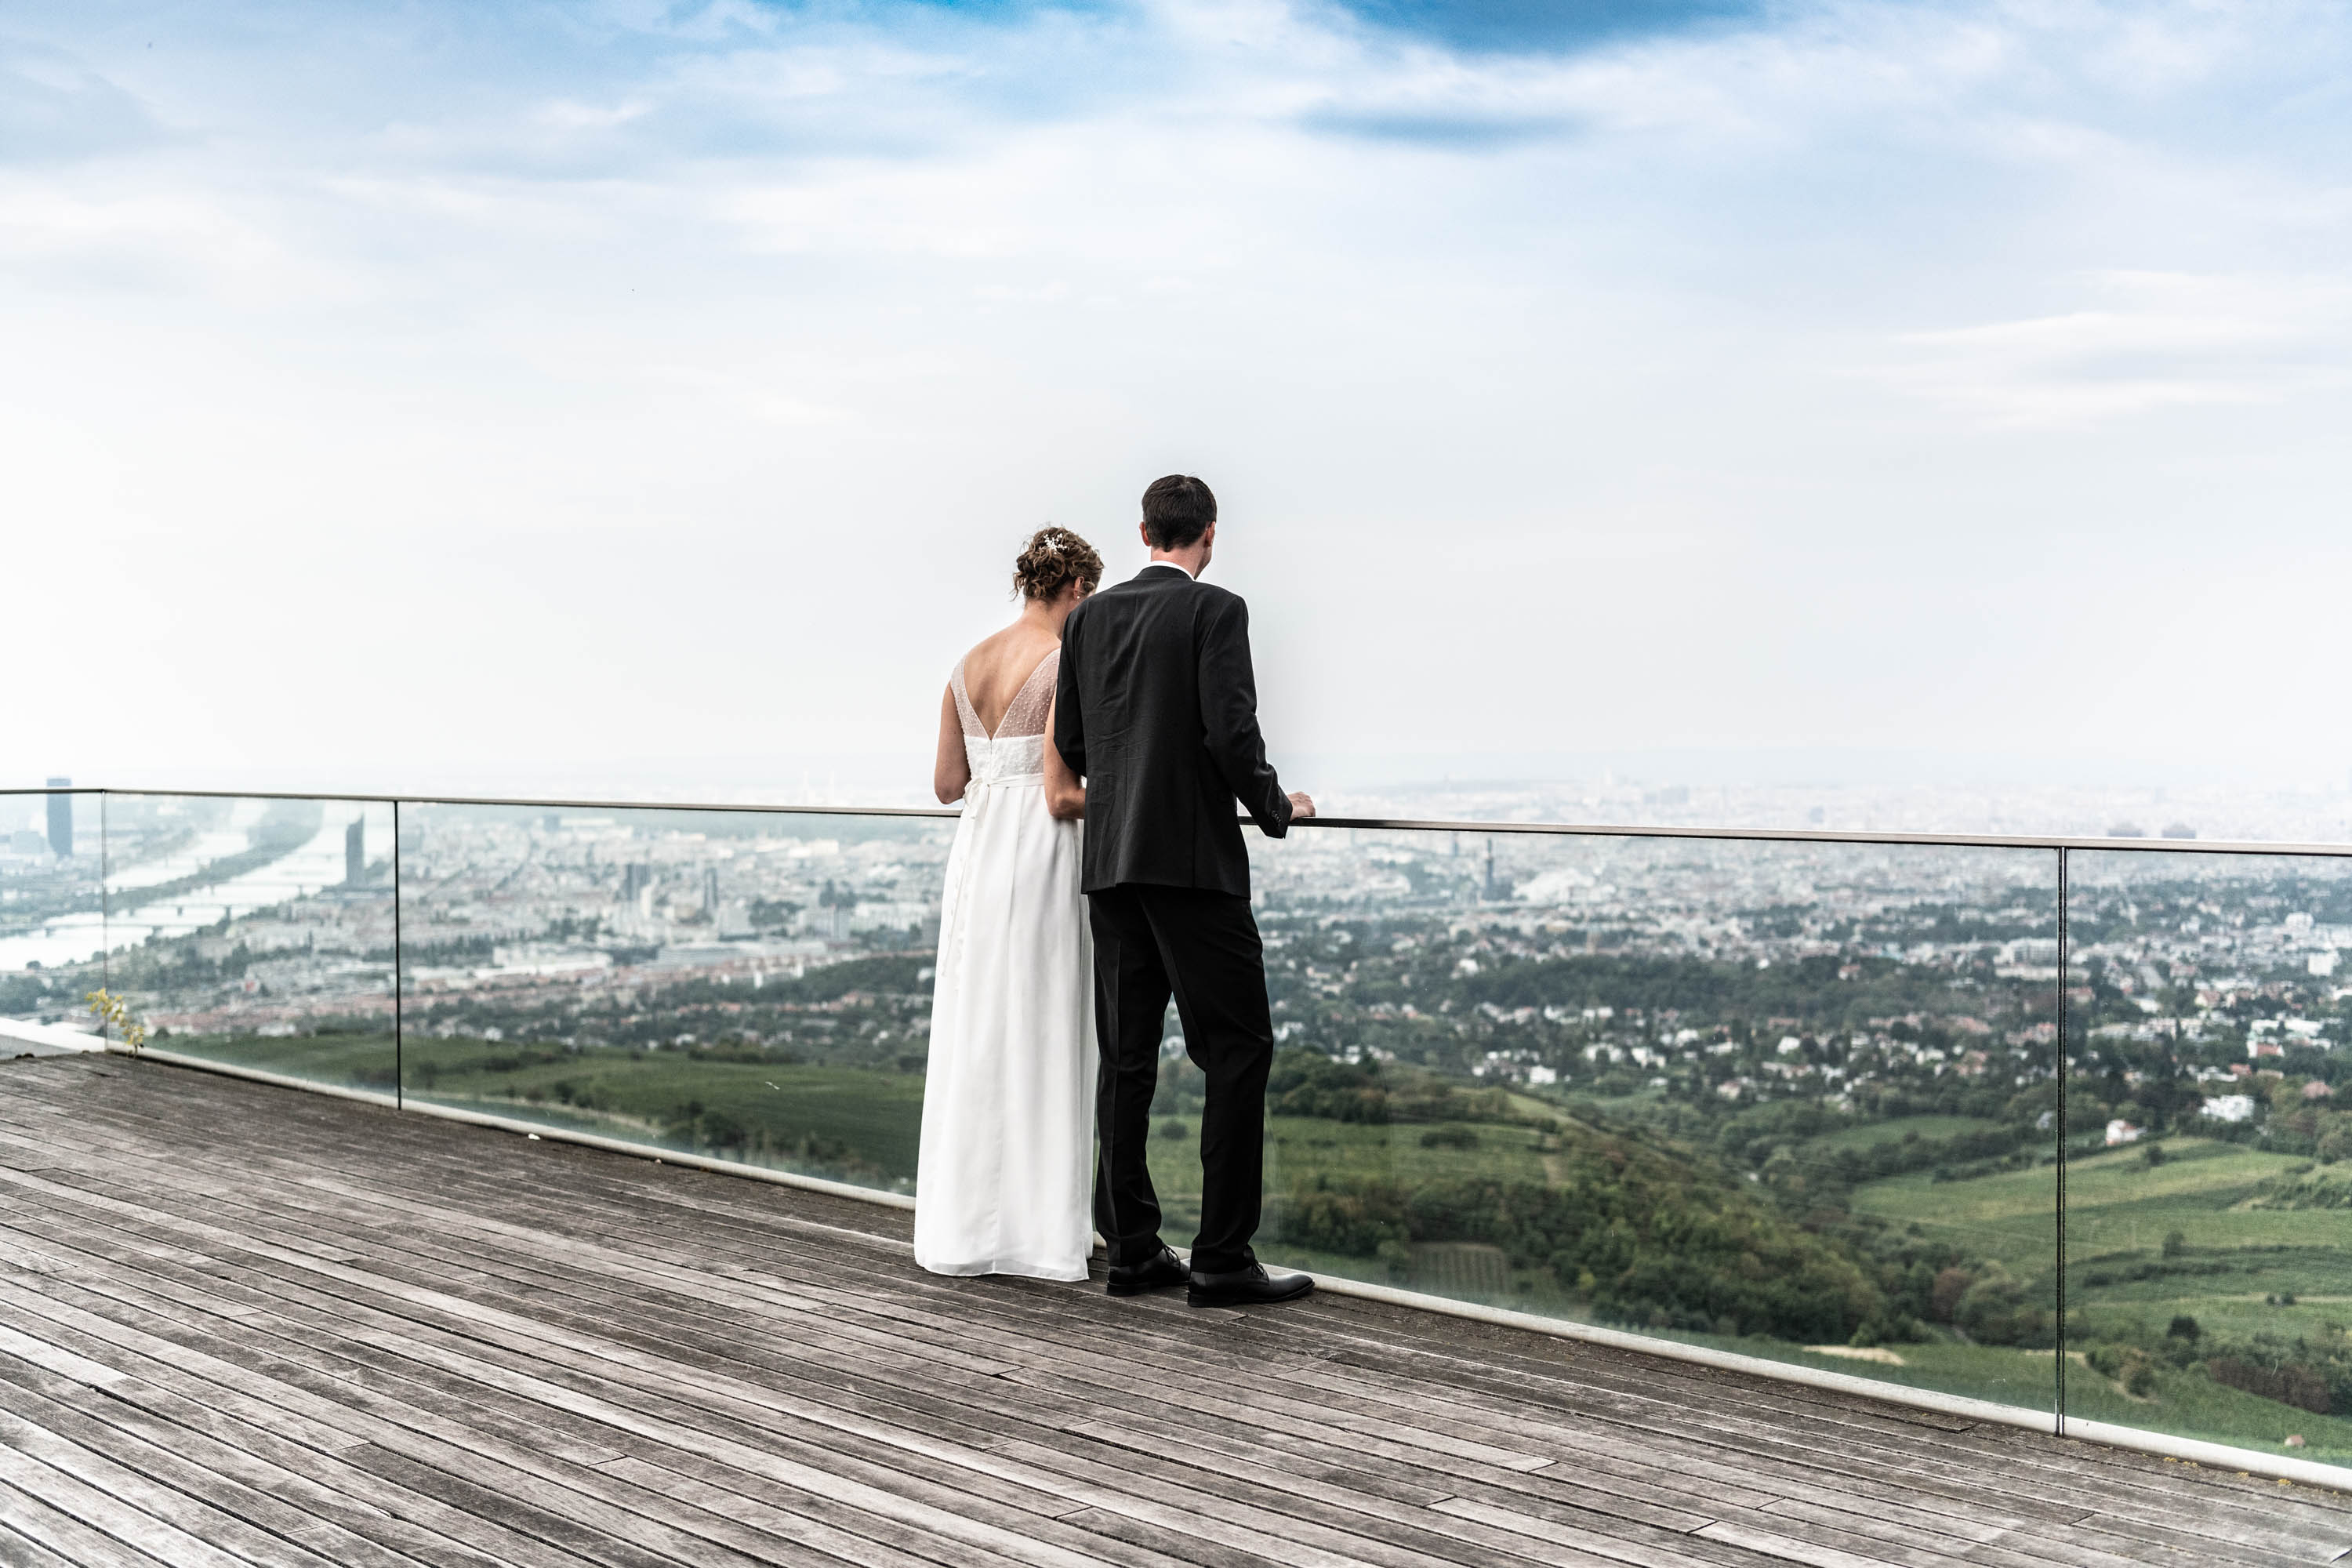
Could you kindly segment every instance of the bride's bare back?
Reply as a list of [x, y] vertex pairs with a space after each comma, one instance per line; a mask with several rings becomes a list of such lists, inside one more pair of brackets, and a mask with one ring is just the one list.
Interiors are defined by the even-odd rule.
[[[1054, 671], [1047, 667], [1058, 653], [1061, 629], [1071, 610], [1093, 589], [1101, 573], [1100, 559], [1084, 541], [1064, 530], [1049, 528], [1034, 536], [1016, 566], [1015, 580], [1024, 596], [1021, 616], [1012, 624], [969, 650], [942, 699], [934, 790], [942, 805], [962, 800], [971, 778], [964, 718], [959, 705], [958, 686], [979, 728], [978, 742], [994, 739], [1026, 689], [1033, 695], [1019, 716], [1024, 735], [1035, 722], [1045, 737], [1043, 760], [1047, 808], [1054, 816], [1066, 819], [1083, 816], [1084, 790], [1051, 742]], [[1032, 705], [1043, 708], [1040, 715], [1027, 711]]]
[[978, 644], [966, 654], [962, 662], [965, 692], [986, 736], [998, 733], [1012, 705], [1043, 661], [1060, 647], [1055, 630], [1039, 626], [1025, 616]]

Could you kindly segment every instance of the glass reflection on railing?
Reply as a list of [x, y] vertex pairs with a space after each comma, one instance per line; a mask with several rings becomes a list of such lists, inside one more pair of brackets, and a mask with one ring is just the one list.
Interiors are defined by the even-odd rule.
[[61, 790], [56, 793], [13, 792], [0, 795], [0, 1018], [22, 1018], [47, 1024], [87, 1024], [84, 994], [104, 986], [103, 808], [96, 794], [73, 795]]
[[940, 886], [953, 823], [929, 819], [711, 810], [555, 810], [404, 804], [402, 818], [403, 1080], [406, 1098], [901, 1193], [913, 1191]]
[[111, 989], [124, 997], [155, 1048], [340, 1087], [391, 1094], [394, 1088], [394, 994], [393, 812], [390, 804], [108, 794], [105, 797], [107, 941]]
[[[1256, 847], [1256, 875], [1279, 1044], [1269, 1096], [1268, 1218], [1257, 1249], [1270, 1261], [2044, 1410], [2055, 1395], [2055, 858], [2047, 852], [1321, 829]], [[1155, 1168], [1166, 1192], [1196, 1195], [1199, 1079], [1172, 1037], [1163, 1074]]]
[[2341, 860], [2124, 850], [2072, 854], [2066, 1414], [2336, 1463], [2352, 1462], [2352, 967], [2338, 959], [2352, 944], [2352, 865]]

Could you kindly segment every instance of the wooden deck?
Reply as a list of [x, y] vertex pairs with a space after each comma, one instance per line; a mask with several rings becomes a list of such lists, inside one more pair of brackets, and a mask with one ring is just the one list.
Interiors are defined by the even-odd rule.
[[1179, 1297], [1116, 1302], [1091, 1287], [931, 1279], [911, 1265], [902, 1212], [116, 1057], [0, 1063], [0, 1563], [55, 1564], [1349, 1564], [2092, 1565], [2329, 1563], [2352, 1549], [2352, 1499], [1334, 1296], [1253, 1314], [1189, 1311]]

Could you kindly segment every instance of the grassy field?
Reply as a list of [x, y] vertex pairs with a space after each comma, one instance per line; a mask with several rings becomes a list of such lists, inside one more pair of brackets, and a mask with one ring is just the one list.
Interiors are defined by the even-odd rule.
[[[1475, 1178], [1542, 1184], [1549, 1180], [1542, 1155], [1543, 1135], [1528, 1128], [1468, 1123], [1355, 1124], [1312, 1118], [1269, 1117], [1264, 1185], [1270, 1195], [1321, 1175], [1344, 1180], [1392, 1182], [1409, 1189], [1443, 1181]], [[1158, 1118], [1149, 1156], [1154, 1183], [1161, 1200], [1167, 1237], [1177, 1245], [1187, 1245], [1198, 1222], [1202, 1173], [1198, 1149], [1199, 1120], [1195, 1115]], [[1371, 1259], [1328, 1260], [1334, 1268], [1387, 1280]], [[1423, 1142], [1433, 1132], [1440, 1140]]]
[[[2303, 1162], [2210, 1140], [2175, 1139], [2167, 1143], [2168, 1161], [2151, 1168], [2139, 1150], [2120, 1150], [2071, 1164], [2067, 1170], [2068, 1252], [2076, 1262], [2106, 1254], [2156, 1254], [2174, 1231], [2190, 1249], [2242, 1249], [2260, 1247], [2339, 1249], [2352, 1227], [2339, 1212], [2246, 1209], [2260, 1183], [2297, 1168]], [[1924, 1172], [1868, 1184], [1853, 1193], [1855, 1210], [1947, 1236], [2027, 1277], [2046, 1275], [2054, 1265], [2056, 1168], [2040, 1167], [1960, 1182], [1937, 1183]]]
[[1808, 1141], [1802, 1152], [1832, 1151], [1844, 1148], [1865, 1149], [1902, 1140], [1914, 1132], [1922, 1139], [1948, 1137], [1958, 1133], [1990, 1131], [2001, 1124], [1988, 1119], [1952, 1115], [1921, 1115], [1846, 1127]]
[[[900, 1191], [911, 1191], [919, 1134], [922, 1078], [880, 1070], [709, 1058], [686, 1052], [578, 1051], [457, 1038], [408, 1040], [403, 1052], [406, 1098], [477, 1110], [674, 1149], [719, 1154], [754, 1163]], [[177, 1037], [163, 1043], [176, 1051], [339, 1086], [390, 1090], [394, 1057], [390, 1037], [325, 1036], [287, 1038], [240, 1037]]]
[[[2261, 1332], [2294, 1337], [2352, 1321], [2352, 1225], [2341, 1212], [2247, 1207], [2262, 1183], [2301, 1168], [2305, 1162], [2209, 1139], [2168, 1139], [2163, 1163], [2150, 1165], [2142, 1148], [2125, 1148], [2076, 1162], [2067, 1167], [2067, 1308], [2078, 1313], [2091, 1341], [2159, 1340], [2175, 1316], [2193, 1317], [2208, 1339], [2245, 1339]], [[2069, 1371], [2067, 1405], [2075, 1415], [2277, 1451], [2287, 1436], [2302, 1435], [2307, 1458], [2352, 1461], [2352, 1421], [2315, 1415], [2217, 1384], [2199, 1371], [2160, 1367], [2152, 1398], [2134, 1398], [2079, 1363]], [[2055, 1170], [2046, 1167], [1956, 1183], [1936, 1183], [1924, 1173], [1894, 1178], [1857, 1189], [1854, 1208], [1938, 1235], [1999, 1260], [2021, 1278], [2047, 1279], [2054, 1267]], [[1907, 1360], [1925, 1347], [1904, 1346]]]
[[2341, 1215], [2330, 1226], [2324, 1212], [2246, 1210], [2237, 1206], [2254, 1195], [2258, 1184], [2306, 1163], [2214, 1140], [2176, 1137], [2165, 1142], [2166, 1163], [2150, 1167], [2140, 1150], [2126, 1148], [2072, 1163], [2068, 1169], [2069, 1249], [2078, 1253], [2159, 1245], [2168, 1230], [2180, 1228], [2190, 1246], [2243, 1246], [2267, 1243], [2292, 1244], [2347, 1228]]
[[394, 1084], [394, 1040], [388, 1032], [382, 1034], [330, 1035], [281, 1037], [246, 1036], [168, 1036], [152, 1041], [156, 1049], [263, 1070], [335, 1087], [366, 1089], [390, 1093]]
[[2054, 1168], [2006, 1173], [1961, 1183], [1937, 1183], [1925, 1172], [1870, 1183], [1855, 1189], [1851, 1205], [1857, 1213], [1874, 1215], [1898, 1225], [1916, 1225], [1927, 1235], [1946, 1239], [1967, 1251], [1998, 1260], [2022, 1278], [2046, 1273], [2054, 1261], [2056, 1184]]
[[[2308, 1412], [2218, 1384], [2199, 1371], [2159, 1370], [2152, 1397], [2132, 1398], [2092, 1369], [2077, 1362], [2070, 1364], [2066, 1391], [2069, 1415], [2344, 1465], [2352, 1465], [2352, 1420]], [[2303, 1436], [2305, 1444], [2290, 1449], [2284, 1441], [2290, 1436]]]

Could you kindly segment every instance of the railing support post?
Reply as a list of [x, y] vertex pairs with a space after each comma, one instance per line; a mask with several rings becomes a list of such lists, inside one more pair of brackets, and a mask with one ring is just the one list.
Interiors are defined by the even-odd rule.
[[2068, 1105], [2071, 1090], [2071, 1065], [2067, 1026], [2071, 981], [2069, 849], [2063, 846], [2057, 848], [2057, 921], [2056, 1068], [2059, 1094], [2055, 1121], [2058, 1143], [2055, 1190], [2055, 1347], [2053, 1354], [2053, 1433], [2062, 1437], [2065, 1435], [2067, 1370], [2067, 1174], [2071, 1147]]
[[404, 986], [405, 952], [403, 939], [401, 875], [402, 849], [400, 804], [395, 798], [391, 803], [393, 829], [392, 847], [394, 910], [394, 1088], [395, 1109], [404, 1109]]
[[[97, 793], [100, 814], [99, 848], [100, 852], [100, 962], [102, 988], [111, 994], [113, 986], [111, 976], [110, 906], [110, 830], [108, 809], [108, 792], [102, 788]], [[111, 1024], [102, 1019], [100, 1032], [101, 1040], [111, 1040]]]

